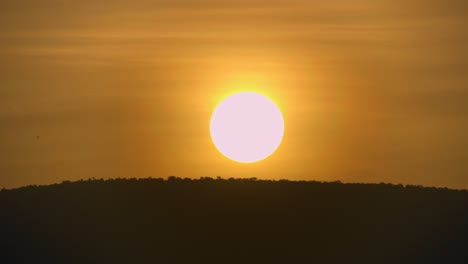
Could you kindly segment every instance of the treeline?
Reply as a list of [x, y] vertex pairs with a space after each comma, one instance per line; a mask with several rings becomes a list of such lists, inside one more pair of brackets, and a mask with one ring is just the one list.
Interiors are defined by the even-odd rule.
[[455, 263], [468, 263], [468, 191], [410, 185], [341, 183], [333, 182], [245, 179], [204, 177], [194, 179], [171, 176], [167, 178], [93, 179], [42, 186], [29, 186], [0, 192], [0, 263], [212, 263]]
[[326, 181], [304, 180], [294, 180], [282, 179], [278, 180], [264, 179], [259, 179], [255, 177], [245, 178], [224, 178], [220, 176], [215, 177], [203, 176], [199, 178], [180, 177], [174, 176], [170, 176], [166, 178], [155, 178], [151, 177], [143, 178], [96, 178], [82, 179], [75, 181], [66, 180], [59, 183], [47, 185], [30, 185], [13, 189], [9, 189], [1, 188], [0, 192], [13, 191], [19, 191], [28, 190], [36, 188], [52, 188], [72, 184], [76, 185], [85, 184], [117, 184], [122, 183], [126, 184], [137, 183], [160, 184], [165, 182], [170, 183], [192, 183], [196, 182], [203, 183], [218, 182], [241, 183], [250, 182], [248, 183], [256, 182], [264, 184], [270, 183], [293, 184], [324, 186], [324, 185], [333, 186], [344, 184], [348, 187], [352, 186], [368, 188], [374, 188], [399, 191], [405, 190], [415, 190], [429, 192], [468, 192], [468, 189], [452, 189], [445, 187], [429, 187], [421, 185], [383, 183], [343, 183], [340, 181]]

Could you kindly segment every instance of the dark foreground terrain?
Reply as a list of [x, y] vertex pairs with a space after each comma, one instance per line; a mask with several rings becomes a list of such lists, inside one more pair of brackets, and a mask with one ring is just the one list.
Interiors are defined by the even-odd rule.
[[172, 177], [168, 180], [156, 179], [140, 179], [92, 180], [37, 187], [33, 186], [0, 192], [0, 263], [468, 263], [468, 191], [464, 191], [385, 184], [354, 184], [278, 181], [260, 181], [253, 179], [232, 179], [228, 180], [205, 178], [193, 180]]

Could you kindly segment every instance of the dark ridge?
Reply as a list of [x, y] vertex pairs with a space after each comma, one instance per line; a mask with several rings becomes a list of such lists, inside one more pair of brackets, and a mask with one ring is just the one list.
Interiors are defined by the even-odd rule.
[[468, 263], [468, 191], [410, 185], [342, 183], [335, 182], [241, 179], [228, 179], [203, 177], [199, 179], [179, 178], [172, 176], [167, 179], [94, 179], [43, 186], [30, 186], [0, 191], [0, 263], [260, 263]]
[[366, 186], [370, 188], [380, 187], [384, 187], [388, 189], [400, 190], [403, 189], [416, 189], [428, 191], [453, 191], [468, 192], [468, 189], [452, 189], [445, 187], [431, 187], [419, 185], [406, 184], [408, 185], [387, 183], [382, 182], [380, 183], [343, 183], [340, 181], [333, 181], [329, 182], [325, 181], [305, 180], [290, 180], [286, 179], [274, 180], [265, 180], [254, 177], [248, 178], [225, 178], [218, 176], [215, 178], [205, 176], [198, 179], [194, 178], [183, 178], [174, 176], [170, 176], [167, 178], [155, 178], [151, 177], [143, 178], [111, 178], [107, 179], [101, 178], [90, 178], [85, 180], [71, 181], [67, 180], [62, 182], [48, 185], [29, 185], [17, 188], [10, 189], [2, 188], [0, 191], [13, 191], [26, 189], [54, 187], [62, 185], [73, 184], [83, 184], [114, 183], [128, 183], [132, 182], [159, 183], [166, 181], [167, 182], [199, 182], [206, 181], [210, 182], [213, 181], [220, 182], [224, 181], [233, 182], [246, 182], [281, 183], [319, 185], [334, 185], [341, 184], [349, 186]]

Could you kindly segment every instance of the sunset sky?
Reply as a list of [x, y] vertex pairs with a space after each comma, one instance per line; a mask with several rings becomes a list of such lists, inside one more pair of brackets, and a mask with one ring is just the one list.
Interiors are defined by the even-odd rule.
[[[1, 0], [0, 5], [0, 187], [9, 188], [32, 184], [45, 184], [85, 178], [164, 177], [175, 175], [181, 177], [255, 177], [263, 179], [279, 179], [357, 182], [382, 182], [468, 188], [468, 3], [464, 0], [315, 0], [231, 0], [166, 0], [162, 1], [136, 0], [69, 1], [61, 0]], [[211, 115], [217, 104], [225, 97], [238, 91], [254, 91], [270, 97], [282, 111], [285, 124], [284, 138], [276, 153], [261, 162], [249, 164], [236, 163], [221, 155], [210, 138], [209, 125]]]

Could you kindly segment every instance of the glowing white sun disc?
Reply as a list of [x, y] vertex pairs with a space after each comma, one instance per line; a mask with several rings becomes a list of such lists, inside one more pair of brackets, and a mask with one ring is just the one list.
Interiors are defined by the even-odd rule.
[[218, 105], [212, 115], [210, 125], [210, 131], [212, 139], [217, 149], [225, 156], [234, 161], [248, 163], [262, 160], [271, 155], [279, 146], [282, 140], [284, 132], [284, 120], [281, 112], [274, 102], [260, 94], [252, 92], [241, 92], [228, 97]]

